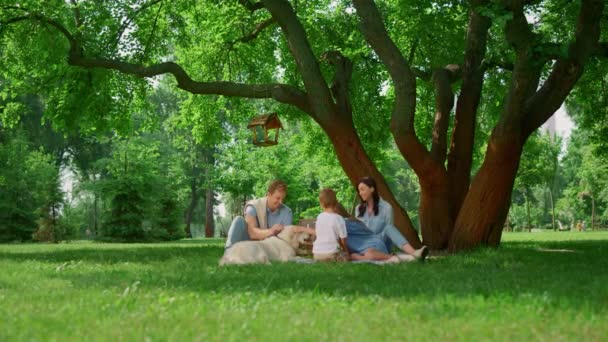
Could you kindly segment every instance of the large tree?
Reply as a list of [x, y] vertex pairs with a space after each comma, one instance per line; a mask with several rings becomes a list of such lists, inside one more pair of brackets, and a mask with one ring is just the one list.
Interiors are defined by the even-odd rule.
[[[365, 113], [360, 98], [389, 89], [393, 102], [389, 129], [399, 150], [419, 178], [421, 189], [419, 216], [424, 243], [436, 249], [464, 250], [482, 244], [495, 246], [499, 244], [524, 143], [529, 136], [556, 111], [576, 84], [588, 59], [607, 55], [608, 44], [600, 41], [600, 22], [605, 20], [604, 0], [583, 0], [576, 2], [555, 0], [385, 1], [376, 3], [368, 0], [332, 1], [241, 0], [232, 2], [149, 1], [129, 0], [106, 3], [73, 0], [41, 5], [35, 0], [7, 6], [6, 0], [1, 14], [3, 53], [12, 62], [22, 60], [36, 65], [35, 55], [65, 53], [69, 67], [58, 67], [58, 72], [78, 80], [77, 84], [103, 82], [128, 82], [107, 70], [146, 79], [169, 73], [175, 77], [177, 87], [194, 94], [275, 100], [295, 108], [314, 120], [328, 136], [341, 164], [353, 185], [362, 175], [376, 178], [380, 194], [395, 207], [395, 222], [415, 247], [421, 243], [405, 210], [399, 205], [361, 140], [361, 120], [382, 122], [383, 113]], [[502, 78], [502, 94], [490, 96], [498, 100], [500, 112], [488, 141], [485, 157], [477, 173], [471, 178], [475, 137], [485, 79]], [[430, 142], [424, 143], [414, 121], [422, 85], [429, 84], [435, 88], [434, 122]], [[360, 89], [353, 80], [362, 81], [352, 57], [360, 57], [367, 63], [384, 68], [367, 68], [365, 77], [382, 79], [386, 71], [391, 81]], [[61, 35], [61, 47], [48, 52], [43, 47]], [[36, 78], [22, 61], [22, 69], [8, 68], [28, 78]], [[49, 79], [54, 72], [48, 68], [42, 74]], [[225, 71], [218, 80], [217, 67]], [[35, 43], [39, 49], [22, 48]]]

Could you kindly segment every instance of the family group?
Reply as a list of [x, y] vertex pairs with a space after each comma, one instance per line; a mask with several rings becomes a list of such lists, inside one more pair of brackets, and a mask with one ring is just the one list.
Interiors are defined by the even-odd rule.
[[[388, 263], [394, 263], [425, 259], [428, 254], [428, 249], [425, 245], [416, 250], [393, 224], [393, 210], [390, 204], [381, 198], [377, 191], [376, 181], [370, 177], [364, 177], [358, 181], [356, 188], [360, 201], [355, 210], [355, 214], [351, 215], [337, 200], [335, 191], [327, 188], [320, 191], [319, 202], [323, 210], [316, 219], [315, 228], [297, 227], [298, 230], [303, 231], [315, 237], [312, 250], [314, 261], [380, 261]], [[287, 184], [280, 180], [274, 180], [269, 185], [266, 196], [249, 201], [245, 206], [243, 216], [237, 216], [233, 221], [228, 231], [226, 245], [227, 250], [239, 242], [253, 240], [263, 240], [279, 235], [285, 227], [292, 224], [292, 210], [283, 203], [287, 194]], [[399, 251], [395, 254], [391, 253], [394, 246]]]

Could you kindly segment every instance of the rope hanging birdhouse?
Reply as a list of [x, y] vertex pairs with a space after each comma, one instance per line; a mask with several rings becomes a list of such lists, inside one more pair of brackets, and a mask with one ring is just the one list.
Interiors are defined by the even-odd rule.
[[[279, 129], [283, 128], [277, 113], [273, 113], [257, 116], [253, 118], [248, 124], [247, 128], [251, 129], [253, 136], [253, 144], [260, 147], [270, 146], [278, 144]], [[274, 129], [274, 139], [269, 135]]]

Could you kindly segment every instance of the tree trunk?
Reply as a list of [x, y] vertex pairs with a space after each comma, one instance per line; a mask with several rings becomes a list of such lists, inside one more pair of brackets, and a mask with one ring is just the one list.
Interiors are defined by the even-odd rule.
[[550, 202], [552, 213], [552, 227], [554, 231], [557, 231], [557, 229], [555, 221], [555, 209], [553, 199], [552, 191], [550, 189], [549, 194]]
[[392, 205], [394, 213], [394, 224], [404, 235], [410, 244], [415, 248], [419, 248], [421, 244], [418, 234], [414, 229], [410, 219], [406, 212], [397, 201], [388, 186], [383, 176], [378, 170], [366, 153], [354, 129], [352, 123], [342, 118], [339, 123], [337, 119], [329, 125], [321, 123], [321, 127], [325, 130], [333, 145], [336, 154], [342, 167], [349, 178], [352, 184], [356, 187], [358, 180], [365, 176], [370, 176], [376, 180], [380, 197]]
[[530, 203], [528, 194], [528, 190], [526, 187], [524, 190], [524, 195], [526, 206], [526, 225], [530, 233], [532, 228], [531, 228], [530, 209]]
[[206, 189], [206, 204], [205, 209], [206, 207], [205, 213], [206, 211], [205, 220], [205, 237], [209, 238], [213, 237], [215, 232], [214, 217], [213, 207], [214, 199], [214, 193], [213, 189]]
[[595, 202], [594, 197], [593, 195], [589, 197], [591, 197], [592, 207], [592, 212], [591, 225], [591, 229], [594, 230], [595, 230]]
[[185, 233], [187, 238], [192, 238], [191, 225], [193, 218], [193, 214], [196, 207], [198, 203], [200, 196], [198, 195], [198, 191], [197, 182], [194, 176], [191, 181], [191, 194], [190, 203], [186, 210], [185, 215]]
[[94, 207], [94, 211], [93, 216], [94, 214], [93, 221], [93, 235], [96, 236], [98, 235], [98, 199], [97, 190], [94, 190], [93, 197], [94, 195], [94, 204], [93, 202]]
[[498, 133], [496, 128], [487, 147], [486, 158], [478, 173], [473, 180], [456, 220], [454, 230], [450, 240], [449, 247], [452, 251], [471, 249], [479, 245], [497, 246], [500, 242], [503, 226], [509, 210], [512, 190], [520, 159], [523, 143], [518, 132]]
[[439, 250], [447, 248], [450, 235], [453, 228], [453, 222], [450, 215], [449, 194], [449, 190], [447, 184], [447, 178], [445, 173], [440, 175], [433, 175], [423, 179], [431, 182], [426, 184], [421, 177], [421, 193], [419, 209], [419, 217], [423, 242], [425, 245], [434, 250]]

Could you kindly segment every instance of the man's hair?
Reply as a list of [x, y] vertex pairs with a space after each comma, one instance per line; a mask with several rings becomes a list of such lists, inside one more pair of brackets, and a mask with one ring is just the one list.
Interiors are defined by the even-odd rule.
[[268, 188], [268, 194], [273, 194], [275, 191], [280, 190], [284, 192], [287, 192], [287, 184], [281, 180], [277, 179], [271, 182]]
[[338, 202], [337, 201], [335, 192], [331, 189], [327, 188], [323, 188], [325, 189], [322, 189], [319, 195], [319, 200], [321, 204], [324, 208], [335, 208]]

